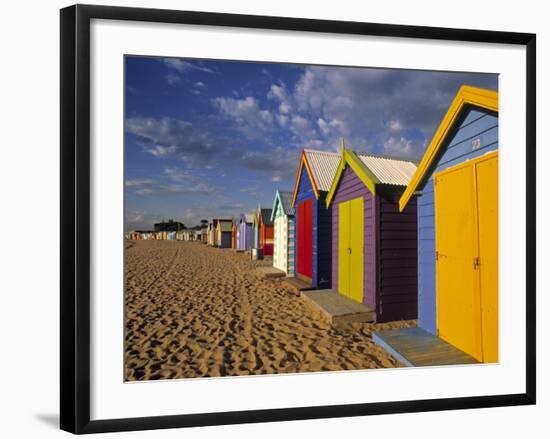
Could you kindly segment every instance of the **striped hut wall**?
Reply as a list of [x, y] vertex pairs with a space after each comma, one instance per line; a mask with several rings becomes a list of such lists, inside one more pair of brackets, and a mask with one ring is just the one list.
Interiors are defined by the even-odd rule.
[[354, 172], [347, 166], [341, 178], [335, 195], [331, 204], [332, 208], [332, 284], [334, 289], [338, 289], [338, 247], [339, 203], [363, 196], [364, 204], [364, 262], [363, 273], [364, 277], [363, 286], [363, 303], [372, 309], [376, 309], [377, 302], [376, 297], [377, 264], [376, 259], [376, 231], [375, 227], [376, 223], [374, 219], [375, 211], [375, 201], [376, 199]]
[[379, 281], [379, 290], [377, 308], [377, 322], [416, 319], [418, 305], [417, 296], [417, 212], [416, 199], [412, 199], [403, 212], [399, 213], [398, 198], [403, 191], [399, 190], [390, 200], [379, 195], [377, 204], [378, 236], [379, 240], [378, 249], [379, 267], [378, 271]]
[[418, 242], [418, 314], [419, 326], [433, 334], [437, 335], [436, 312], [436, 277], [435, 244], [435, 216], [433, 174], [450, 167], [498, 149], [498, 116], [479, 109], [470, 109], [465, 114], [458, 127], [443, 147], [436, 163], [430, 171], [429, 176], [423, 186], [418, 188], [422, 191], [417, 200]]
[[295, 272], [295, 222], [294, 217], [290, 216], [286, 219], [288, 220], [287, 234], [288, 233], [287, 240], [288, 238], [287, 245], [287, 262], [288, 266], [287, 273], [290, 276], [294, 276]]

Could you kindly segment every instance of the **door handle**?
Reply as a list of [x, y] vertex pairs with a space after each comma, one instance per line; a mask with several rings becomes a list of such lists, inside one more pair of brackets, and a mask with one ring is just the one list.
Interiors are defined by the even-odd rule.
[[352, 249], [348, 247], [347, 250], [349, 255], [350, 254], [352, 253]]
[[473, 266], [474, 270], [478, 270], [480, 265], [480, 258], [478, 257], [474, 257], [473, 262]]

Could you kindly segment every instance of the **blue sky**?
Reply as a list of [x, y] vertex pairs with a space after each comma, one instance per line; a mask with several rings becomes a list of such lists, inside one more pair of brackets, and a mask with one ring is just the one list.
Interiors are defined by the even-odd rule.
[[458, 73], [315, 66], [246, 62], [127, 56], [125, 60], [126, 67], [125, 140], [125, 229], [150, 229], [155, 221], [173, 218], [193, 227], [201, 218], [230, 217], [250, 211], [258, 206], [271, 207], [276, 189], [292, 190], [302, 148], [339, 151], [341, 137], [353, 150], [419, 160], [460, 85], [467, 84], [497, 90], [499, 76], [492, 74]]

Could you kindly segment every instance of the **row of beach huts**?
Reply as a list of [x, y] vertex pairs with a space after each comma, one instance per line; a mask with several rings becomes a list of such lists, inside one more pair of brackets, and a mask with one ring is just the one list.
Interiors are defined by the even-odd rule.
[[276, 191], [271, 208], [262, 208], [234, 219], [214, 219], [193, 238], [214, 246], [273, 255], [273, 266], [301, 283], [303, 290], [325, 290], [334, 292], [373, 311], [373, 319], [376, 323], [418, 318], [418, 327], [377, 332], [373, 339], [407, 365], [424, 365], [498, 361], [498, 92], [463, 85], [454, 99], [420, 162], [365, 154], [348, 148], [342, 143], [341, 153], [304, 149], [301, 155], [293, 191]]
[[148, 240], [191, 241], [202, 241], [202, 230], [189, 230], [185, 230], [177, 231], [148, 231], [136, 230], [132, 231], [127, 234], [126, 238], [132, 240]]

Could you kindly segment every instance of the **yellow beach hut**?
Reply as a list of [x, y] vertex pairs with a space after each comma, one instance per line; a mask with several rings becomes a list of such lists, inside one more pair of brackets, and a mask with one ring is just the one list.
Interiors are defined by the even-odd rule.
[[400, 210], [404, 210], [413, 198], [417, 198], [418, 232], [418, 327], [374, 333], [373, 340], [407, 365], [430, 365], [481, 362], [498, 362], [498, 95], [495, 91], [466, 86], [462, 86], [450, 106], [425, 153], [414, 175], [399, 201]]

